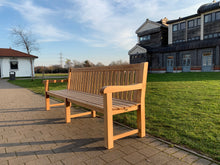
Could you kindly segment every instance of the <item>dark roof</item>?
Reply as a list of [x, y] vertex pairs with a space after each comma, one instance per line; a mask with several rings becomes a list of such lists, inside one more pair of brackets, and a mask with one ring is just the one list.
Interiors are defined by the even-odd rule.
[[199, 8], [197, 11], [198, 14], [204, 13], [210, 11], [217, 9], [219, 9], [220, 7], [220, 1], [216, 2], [210, 3], [208, 3], [201, 6]]
[[38, 58], [37, 56], [26, 54], [28, 53], [24, 53], [10, 48], [8, 49], [4, 48], [0, 48], [0, 57], [23, 57], [34, 58]]
[[205, 4], [199, 7], [198, 11], [197, 9], [197, 14], [195, 14], [188, 16], [173, 20], [168, 21], [167, 24], [170, 24], [186, 20], [187, 19], [193, 18], [199, 16], [203, 13], [217, 9], [219, 9], [220, 7], [220, 1], [216, 2], [214, 2]]
[[156, 33], [161, 31], [161, 27], [159, 27], [157, 28], [151, 29], [146, 31], [140, 32], [139, 31], [138, 36], [143, 36], [143, 35]]
[[167, 24], [170, 24], [182, 21], [188, 19], [196, 17], [200, 15], [201, 14], [195, 14], [193, 15], [188, 16], [184, 17], [181, 17], [178, 19], [168, 21]]
[[158, 47], [156, 48], [146, 47], [142, 45], [138, 45], [142, 47], [143, 47], [147, 49], [147, 52], [152, 53], [164, 53], [173, 52], [189, 50], [205, 48], [214, 47], [218, 45], [220, 45], [220, 39], [213, 39], [209, 40], [210, 39], [206, 40], [203, 40], [187, 42], [180, 43], [166, 46], [167, 47]]

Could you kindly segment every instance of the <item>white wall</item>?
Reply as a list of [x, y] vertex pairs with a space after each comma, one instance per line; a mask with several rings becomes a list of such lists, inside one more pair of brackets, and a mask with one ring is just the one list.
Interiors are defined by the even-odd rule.
[[[30, 58], [20, 58], [12, 59], [4, 57], [4, 58], [1, 59], [2, 63], [1, 61], [1, 76], [2, 78], [7, 77], [9, 77], [9, 72], [11, 71], [15, 71], [16, 73], [16, 77], [31, 77], [31, 67]], [[10, 69], [10, 61], [18, 61], [18, 69]], [[32, 60], [33, 62], [33, 70], [34, 68], [34, 60]]]
[[1, 77], [1, 65], [2, 59], [0, 59], [0, 79]]

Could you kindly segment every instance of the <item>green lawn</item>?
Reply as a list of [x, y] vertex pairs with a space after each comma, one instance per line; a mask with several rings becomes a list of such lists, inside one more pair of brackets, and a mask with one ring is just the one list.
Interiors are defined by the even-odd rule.
[[[150, 134], [184, 146], [207, 155], [219, 161], [220, 159], [220, 73], [177, 73], [173, 74], [149, 74], [146, 95], [146, 131]], [[32, 82], [29, 80], [16, 80], [11, 83], [28, 88], [39, 94], [43, 94], [44, 90], [43, 85], [41, 80], [36, 80]], [[118, 115], [114, 118], [117, 120], [125, 123], [133, 127], [136, 127], [136, 119], [135, 112], [130, 113], [125, 115], [124, 114]], [[53, 85], [50, 89], [61, 89], [66, 87], [66, 84]]]
[[206, 154], [217, 160], [220, 160], [220, 73], [181, 73], [179, 74], [174, 74], [152, 75], [149, 76], [149, 82], [147, 86], [146, 109], [146, 124], [147, 132], [151, 134], [168, 140], [175, 143], [183, 145]]

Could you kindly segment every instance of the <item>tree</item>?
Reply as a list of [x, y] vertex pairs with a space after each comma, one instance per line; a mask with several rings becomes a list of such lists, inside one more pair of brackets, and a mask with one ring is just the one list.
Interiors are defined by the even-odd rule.
[[66, 59], [65, 64], [65, 68], [68, 68], [72, 67], [73, 64], [70, 59]]
[[[25, 31], [23, 28], [19, 27], [15, 27], [11, 29], [11, 33], [14, 39], [13, 40], [14, 45], [18, 47], [21, 47], [26, 50], [27, 54], [29, 54], [30, 55], [32, 51], [38, 51], [39, 49], [38, 45], [31, 32], [32, 31]], [[32, 58], [30, 58], [31, 68], [32, 80], [34, 80], [34, 76], [33, 63]]]
[[129, 63], [125, 61], [124, 62], [121, 60], [117, 60], [119, 61], [112, 61], [109, 65], [109, 66], [118, 65], [124, 65]]
[[102, 64], [104, 63], [98, 62], [95, 66], [99, 67], [104, 66], [106, 65]]
[[84, 60], [83, 67], [90, 67], [94, 66], [94, 65], [91, 61], [87, 60], [85, 62]]
[[83, 66], [84, 65], [80, 62], [76, 60], [73, 60], [73, 67], [76, 68], [82, 68]]

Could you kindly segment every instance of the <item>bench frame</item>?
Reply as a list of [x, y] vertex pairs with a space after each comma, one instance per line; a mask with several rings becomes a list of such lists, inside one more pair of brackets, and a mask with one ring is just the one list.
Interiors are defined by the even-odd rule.
[[[68, 79], [60, 80], [44, 80], [45, 90], [45, 95], [46, 111], [50, 110], [50, 107], [59, 106], [65, 106], [66, 118], [66, 123], [67, 123], [71, 122], [71, 118], [73, 118], [87, 115], [91, 114], [92, 117], [96, 117], [96, 111], [100, 112], [104, 114], [104, 146], [109, 149], [113, 148], [114, 146], [114, 140], [115, 140], [128, 136], [135, 134], [138, 134], [139, 137], [143, 137], [146, 135], [145, 124], [145, 101], [146, 83], [147, 79], [148, 64], [147, 62], [139, 64], [141, 69], [140, 70], [142, 77], [140, 75], [138, 78], [140, 83], [129, 85], [103, 86], [100, 91], [104, 98], [103, 101], [104, 111], [102, 112], [98, 110], [100, 109], [92, 109], [91, 112], [87, 112], [71, 115], [71, 102], [77, 104], [77, 103], [67, 97], [59, 97], [59, 95], [54, 95], [48, 94], [49, 88], [49, 83], [61, 83], [68, 82], [67, 87], [67, 89], [70, 89], [71, 74], [69, 73]], [[127, 112], [131, 111], [135, 111], [133, 110], [137, 110], [137, 129], [134, 129], [130, 131], [117, 135], [113, 135], [113, 115]], [[141, 104], [133, 108], [131, 107], [124, 110], [113, 111], [112, 109], [113, 93], [122, 92], [124, 91], [137, 91], [137, 100], [139, 100]], [[63, 99], [64, 103], [54, 104], [50, 104], [50, 95], [56, 97]], [[89, 108], [88, 105], [83, 107], [88, 108]], [[78, 105], [83, 106], [83, 103]]]

